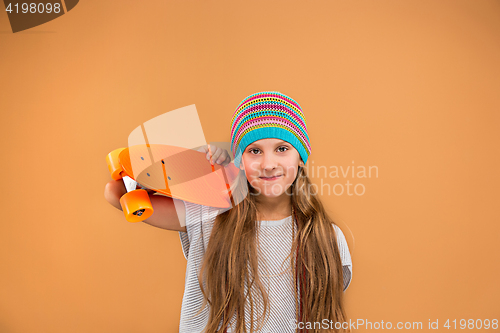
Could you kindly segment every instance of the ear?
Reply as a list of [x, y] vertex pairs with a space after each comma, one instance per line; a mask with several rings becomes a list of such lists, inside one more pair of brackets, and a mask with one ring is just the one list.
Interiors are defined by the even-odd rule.
[[299, 166], [302, 167], [304, 167], [304, 164], [302, 160], [299, 161]]

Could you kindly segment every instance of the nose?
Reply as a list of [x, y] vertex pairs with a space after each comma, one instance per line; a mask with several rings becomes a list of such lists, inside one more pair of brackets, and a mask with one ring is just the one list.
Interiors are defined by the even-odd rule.
[[261, 169], [266, 173], [275, 169], [278, 165], [277, 161], [273, 154], [264, 154], [264, 155], [261, 161]]

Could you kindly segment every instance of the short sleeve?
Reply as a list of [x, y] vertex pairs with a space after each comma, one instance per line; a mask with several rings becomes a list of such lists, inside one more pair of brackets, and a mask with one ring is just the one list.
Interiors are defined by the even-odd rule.
[[[187, 261], [189, 255], [190, 245], [190, 239], [193, 239], [196, 234], [199, 238], [201, 228], [202, 206], [194, 203], [183, 201], [185, 206], [186, 222], [186, 232], [180, 231], [179, 232], [180, 239], [183, 252]], [[194, 223], [198, 221], [199, 223]]]
[[334, 228], [336, 233], [337, 238], [337, 242], [339, 249], [341, 259], [343, 268], [344, 292], [348, 287], [352, 279], [352, 262], [350, 253], [346, 239], [342, 231], [338, 226], [334, 224]]
[[185, 208], [185, 214], [186, 232], [179, 231], [179, 235], [184, 255], [187, 261], [188, 260], [190, 252], [192, 253], [194, 249], [196, 260], [203, 255], [208, 243], [215, 218], [217, 216], [219, 209], [217, 208], [189, 202], [187, 201], [183, 201]]

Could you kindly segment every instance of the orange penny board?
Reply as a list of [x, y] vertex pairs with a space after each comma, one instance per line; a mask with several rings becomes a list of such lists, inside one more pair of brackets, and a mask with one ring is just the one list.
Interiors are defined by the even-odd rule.
[[180, 147], [156, 144], [143, 144], [126, 148], [119, 155], [119, 161], [124, 173], [144, 187], [170, 197], [194, 203], [213, 207], [232, 208], [230, 186], [235, 180], [240, 170], [232, 162], [224, 167], [217, 164], [211, 165], [210, 161], [206, 159], [206, 153]]

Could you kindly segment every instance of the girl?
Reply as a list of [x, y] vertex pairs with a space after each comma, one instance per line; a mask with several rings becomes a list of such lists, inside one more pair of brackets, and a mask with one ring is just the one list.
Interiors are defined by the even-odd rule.
[[[182, 247], [187, 263], [179, 333], [218, 333], [251, 332], [272, 333], [305, 332], [345, 332], [350, 330], [334, 326], [347, 322], [343, 304], [343, 293], [350, 283], [352, 275], [352, 263], [346, 240], [340, 228], [334, 224], [326, 212], [319, 198], [313, 193], [305, 166], [311, 150], [304, 114], [298, 103], [284, 94], [274, 91], [264, 91], [246, 97], [235, 110], [231, 124], [231, 149], [234, 157], [234, 164], [240, 171], [230, 189], [235, 207], [224, 210], [161, 196], [150, 196], [155, 213], [144, 222], [160, 228], [179, 231]], [[122, 181], [111, 181], [106, 185], [105, 196], [111, 204], [120, 209], [119, 198], [126, 192]], [[227, 152], [218, 148], [207, 153], [207, 158], [213, 157], [213, 162], [225, 165], [231, 161]]]
[[251, 332], [274, 333], [303, 331], [312, 332], [335, 332], [348, 331], [334, 327], [346, 322], [343, 300], [343, 293], [350, 283], [352, 274], [352, 264], [346, 240], [340, 228], [334, 224], [327, 214], [320, 200], [311, 190], [311, 184], [304, 167], [311, 150], [304, 114], [298, 103], [284, 94], [274, 91], [264, 91], [246, 97], [235, 110], [231, 124], [231, 148], [234, 158], [234, 165], [241, 170], [232, 193], [238, 205], [221, 213], [216, 208], [185, 202], [186, 232], [179, 232], [184, 254], [187, 260], [186, 284], [181, 313], [180, 332]]

